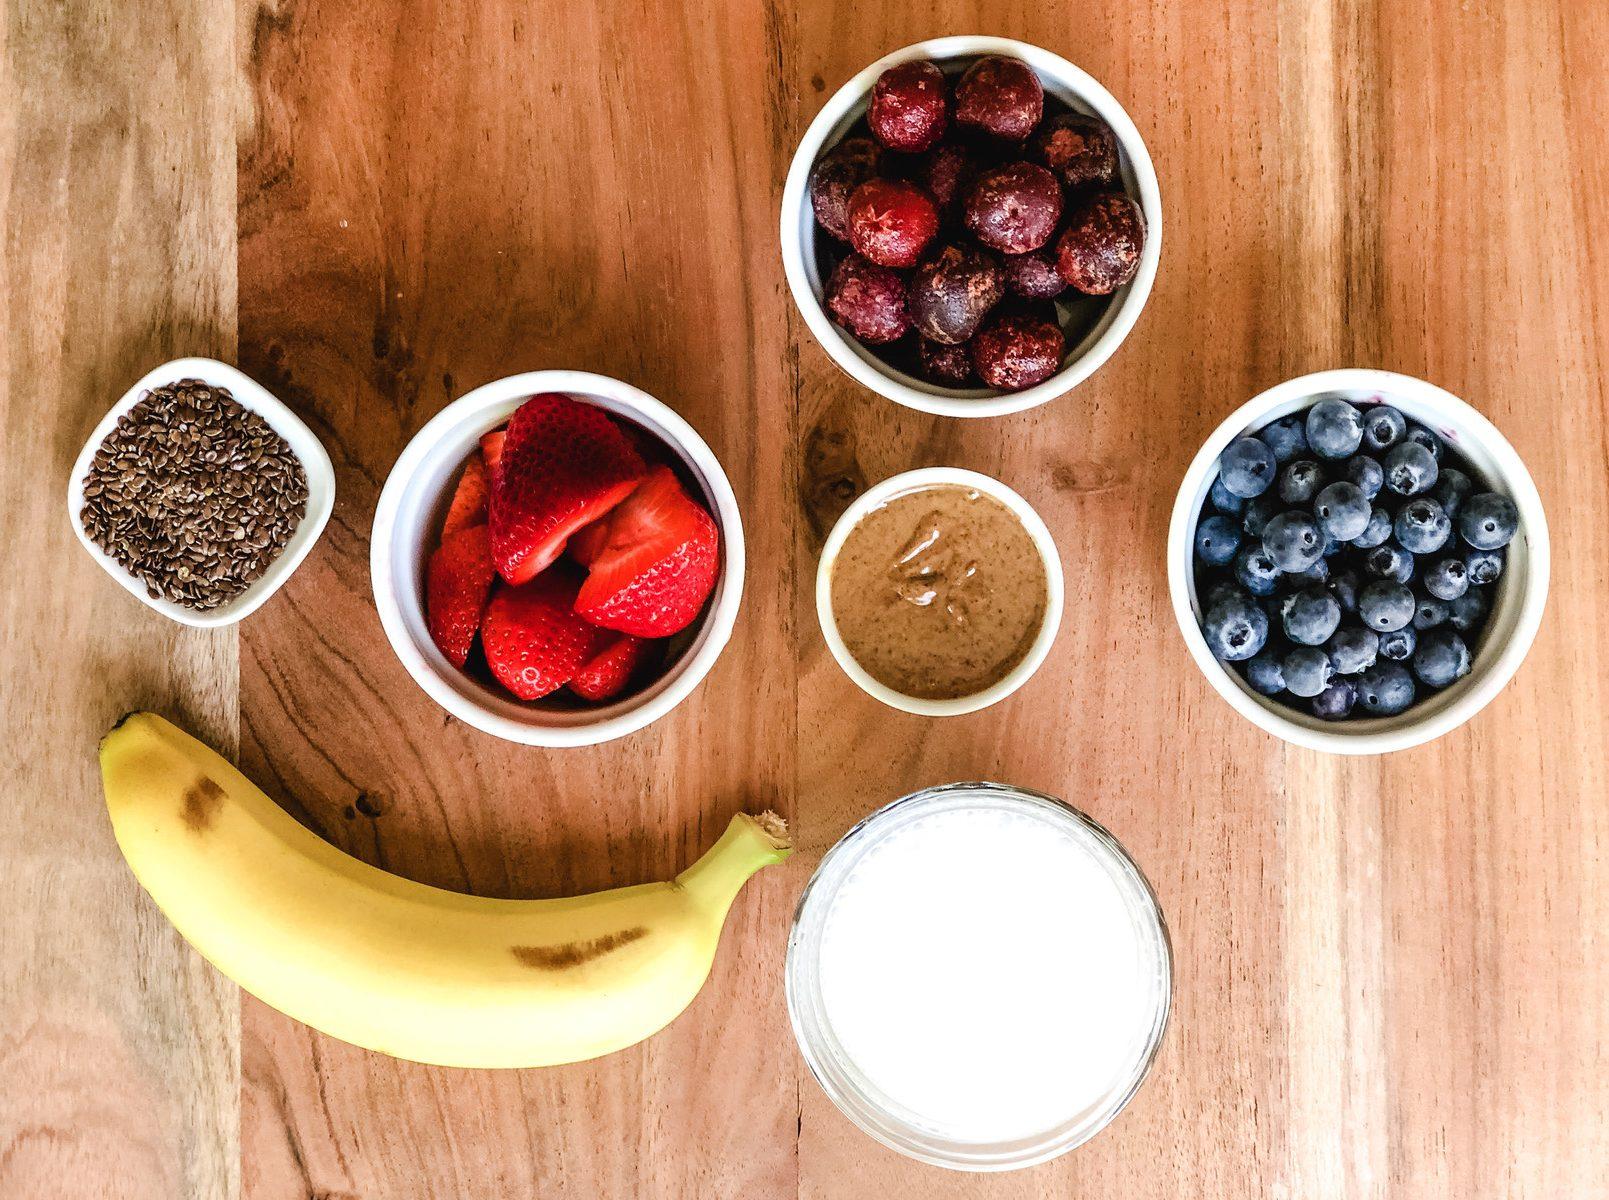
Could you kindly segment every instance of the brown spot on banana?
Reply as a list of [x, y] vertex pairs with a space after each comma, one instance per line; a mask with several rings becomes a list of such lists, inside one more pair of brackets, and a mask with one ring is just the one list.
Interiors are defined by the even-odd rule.
[[182, 799], [181, 816], [186, 827], [193, 833], [204, 833], [209, 827], [225, 795], [224, 788], [208, 777], [202, 776], [184, 792]]
[[512, 946], [511, 952], [522, 965], [537, 970], [566, 970], [592, 961], [647, 936], [649, 929], [639, 926], [595, 938], [548, 946]]

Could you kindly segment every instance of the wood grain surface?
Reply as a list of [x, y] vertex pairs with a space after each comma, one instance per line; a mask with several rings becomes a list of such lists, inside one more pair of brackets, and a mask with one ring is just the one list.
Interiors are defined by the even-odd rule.
[[[519, 0], [9, 3], [0, 17], [0, 431], [5, 832], [0, 857], [0, 1195], [356, 1200], [1176, 1197], [1486, 1200], [1609, 1196], [1609, 398], [1608, 9], [1567, 0], [1024, 4], [528, 4]], [[1176, 942], [1176, 1013], [1152, 1080], [1110, 1131], [1056, 1164], [997, 1178], [950, 1175], [885, 1152], [842, 1119], [800, 1065], [781, 1000], [782, 955], [792, 906], [818, 855], [871, 808], [923, 785], [981, 776], [1062, 794], [1117, 832], [1155, 882]], [[648, 1043], [598, 1062], [547, 1071], [480, 1073], [412, 1066], [329, 1041], [239, 993], [188, 952], [122, 868], [102, 812], [91, 750], [117, 713], [141, 705], [177, 714], [336, 845], [412, 879], [497, 896], [549, 895], [658, 878], [690, 862], [737, 809], [770, 805], [790, 816], [804, 852], [755, 879], [735, 908], [711, 982], [682, 1019]], [[1536, 476], [1553, 527], [1554, 584], [1541, 636], [1513, 684], [1469, 725], [1424, 748], [1356, 762], [1291, 749], [1248, 726], [1201, 679], [1174, 630], [1161, 552], [1176, 484], [1199, 443], [1239, 402], [1283, 378], [1343, 364], [1401, 369], [1461, 394], [1505, 430]], [[882, 52], [928, 36], [994, 32], [1052, 48], [1106, 83], [1143, 130], [1162, 182], [1166, 238], [1149, 308], [1117, 357], [1069, 397], [1028, 414], [973, 423], [921, 416], [867, 394], [835, 369], [794, 313], [776, 248], [776, 206], [796, 138], [830, 92]], [[488, 379], [549, 366], [617, 375], [670, 403], [701, 431], [725, 465], [742, 504], [750, 562], [734, 642], [694, 697], [650, 729], [598, 749], [554, 752], [511, 747], [448, 719], [411, 681], [387, 646], [370, 598], [367, 536], [380, 486], [409, 437], [449, 401]], [[180, 633], [130, 600], [76, 548], [59, 497], [82, 438], [130, 380], [181, 352], [230, 356], [307, 418], [336, 461], [339, 499], [324, 539], [279, 596], [233, 634]], [[1061, 545], [1070, 601], [1052, 656], [1028, 686], [995, 709], [942, 723], [894, 713], [855, 691], [821, 644], [810, 591], [823, 530], [856, 489], [906, 468], [937, 463], [994, 473], [1036, 505]]]

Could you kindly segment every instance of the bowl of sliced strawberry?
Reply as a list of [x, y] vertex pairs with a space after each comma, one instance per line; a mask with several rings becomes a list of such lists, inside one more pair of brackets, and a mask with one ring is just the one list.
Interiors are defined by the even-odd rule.
[[566, 746], [600, 743], [639, 729], [679, 704], [707, 674], [731, 635], [741, 597], [744, 568], [742, 529], [734, 493], [712, 451], [692, 427], [663, 403], [621, 381], [583, 372], [545, 371], [514, 376], [480, 387], [447, 407], [415, 436], [396, 463], [380, 496], [371, 541], [371, 572], [377, 608], [391, 644], [413, 678], [448, 711], [487, 733], [531, 745]]

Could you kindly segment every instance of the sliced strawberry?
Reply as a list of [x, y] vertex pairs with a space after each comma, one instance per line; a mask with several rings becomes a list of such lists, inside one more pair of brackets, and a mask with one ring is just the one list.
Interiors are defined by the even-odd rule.
[[483, 434], [480, 440], [481, 453], [485, 461], [489, 491], [496, 490], [507, 433], [505, 427]]
[[524, 583], [557, 559], [571, 533], [602, 516], [625, 498], [642, 478], [645, 470], [640, 454], [605, 411], [558, 394], [534, 395], [515, 412], [509, 424], [489, 508], [493, 557], [499, 571], [510, 583]]
[[576, 599], [576, 611], [595, 625], [643, 637], [662, 637], [677, 633], [693, 621], [713, 588], [718, 571], [718, 532], [709, 514], [685, 492], [672, 470], [658, 465], [610, 517], [606, 541]]
[[460, 530], [487, 522], [488, 479], [486, 461], [478, 449], [466, 462], [443, 525], [442, 536], [444, 540]]
[[563, 687], [594, 655], [602, 635], [572, 612], [579, 581], [570, 570], [558, 568], [544, 572], [523, 585], [498, 587], [486, 609], [481, 631], [482, 645], [488, 665], [496, 678], [520, 699], [534, 700]]
[[610, 638], [604, 634], [600, 649], [576, 674], [569, 682], [569, 689], [583, 699], [594, 701], [609, 699], [625, 690], [638, 668], [644, 661], [652, 644], [647, 640], [627, 634], [619, 634]]
[[572, 559], [583, 567], [590, 567], [604, 547], [607, 537], [609, 518], [605, 517], [576, 531], [571, 537], [567, 545], [567, 552]]
[[445, 538], [427, 564], [426, 609], [429, 632], [436, 645], [455, 666], [463, 667], [469, 655], [484, 612], [495, 575], [491, 555], [488, 528], [483, 524], [464, 529]]

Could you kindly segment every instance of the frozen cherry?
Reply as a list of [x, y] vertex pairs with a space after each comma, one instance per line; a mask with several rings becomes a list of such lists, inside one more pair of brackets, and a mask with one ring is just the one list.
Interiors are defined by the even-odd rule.
[[939, 140], [947, 124], [945, 81], [942, 72], [932, 62], [912, 61], [894, 66], [884, 71], [874, 86], [867, 115], [868, 124], [873, 136], [890, 149], [913, 153], [927, 150]]
[[905, 301], [905, 282], [899, 274], [856, 255], [849, 255], [841, 261], [830, 276], [826, 290], [826, 305], [836, 320], [860, 341], [869, 344], [882, 344], [895, 341], [911, 328]]
[[1044, 101], [1043, 88], [1034, 72], [1020, 60], [999, 56], [987, 56], [976, 61], [965, 72], [956, 87], [955, 113], [957, 124], [974, 127], [1003, 139], [1022, 141], [1030, 135], [1041, 119]]
[[1116, 181], [1118, 168], [1117, 142], [1113, 131], [1103, 122], [1079, 113], [1065, 112], [1049, 118], [1035, 136], [1032, 145], [1035, 157], [1054, 173], [1067, 188], [1079, 188], [1091, 185], [1110, 186]]
[[973, 365], [983, 382], [990, 387], [1004, 391], [1019, 391], [1043, 382], [1058, 370], [1066, 342], [1060, 329], [1055, 323], [1025, 314], [1009, 314], [992, 319], [972, 340]]
[[1008, 290], [1018, 296], [1033, 300], [1050, 300], [1061, 294], [1069, 286], [1058, 270], [1053, 253], [1046, 249], [1005, 257], [1003, 265]]
[[966, 344], [949, 345], [922, 337], [919, 348], [922, 373], [932, 382], [954, 387], [964, 387], [973, 382], [973, 367], [970, 349]]
[[1055, 178], [1046, 168], [1024, 161], [1019, 161], [990, 169], [979, 176], [966, 193], [964, 217], [967, 228], [986, 245], [1007, 254], [1020, 254], [1040, 248], [1049, 240], [1061, 215], [1062, 203], [1061, 189]]
[[889, 267], [910, 267], [915, 265], [939, 228], [938, 214], [932, 200], [919, 188], [907, 182], [875, 178], [864, 182], [852, 195], [849, 206], [850, 241], [858, 252], [875, 263]]
[[1144, 218], [1135, 202], [1122, 192], [1106, 192], [1093, 197], [1073, 212], [1057, 246], [1058, 267], [1065, 279], [1077, 290], [1092, 295], [1107, 295], [1132, 280], [1137, 271], [1145, 236]]
[[917, 177], [941, 209], [947, 208], [960, 194], [975, 172], [975, 166], [972, 157], [965, 147], [954, 143], [944, 143], [929, 151], [920, 164]]
[[906, 306], [913, 325], [925, 337], [939, 343], [958, 344], [971, 338], [987, 315], [1003, 297], [1005, 289], [1003, 273], [993, 257], [982, 251], [952, 244], [944, 246], [912, 275], [907, 289]]
[[880, 154], [878, 146], [869, 138], [851, 138], [843, 141], [816, 162], [809, 177], [809, 190], [816, 220], [831, 235], [845, 242], [849, 239], [848, 204], [853, 192], [876, 173]]

